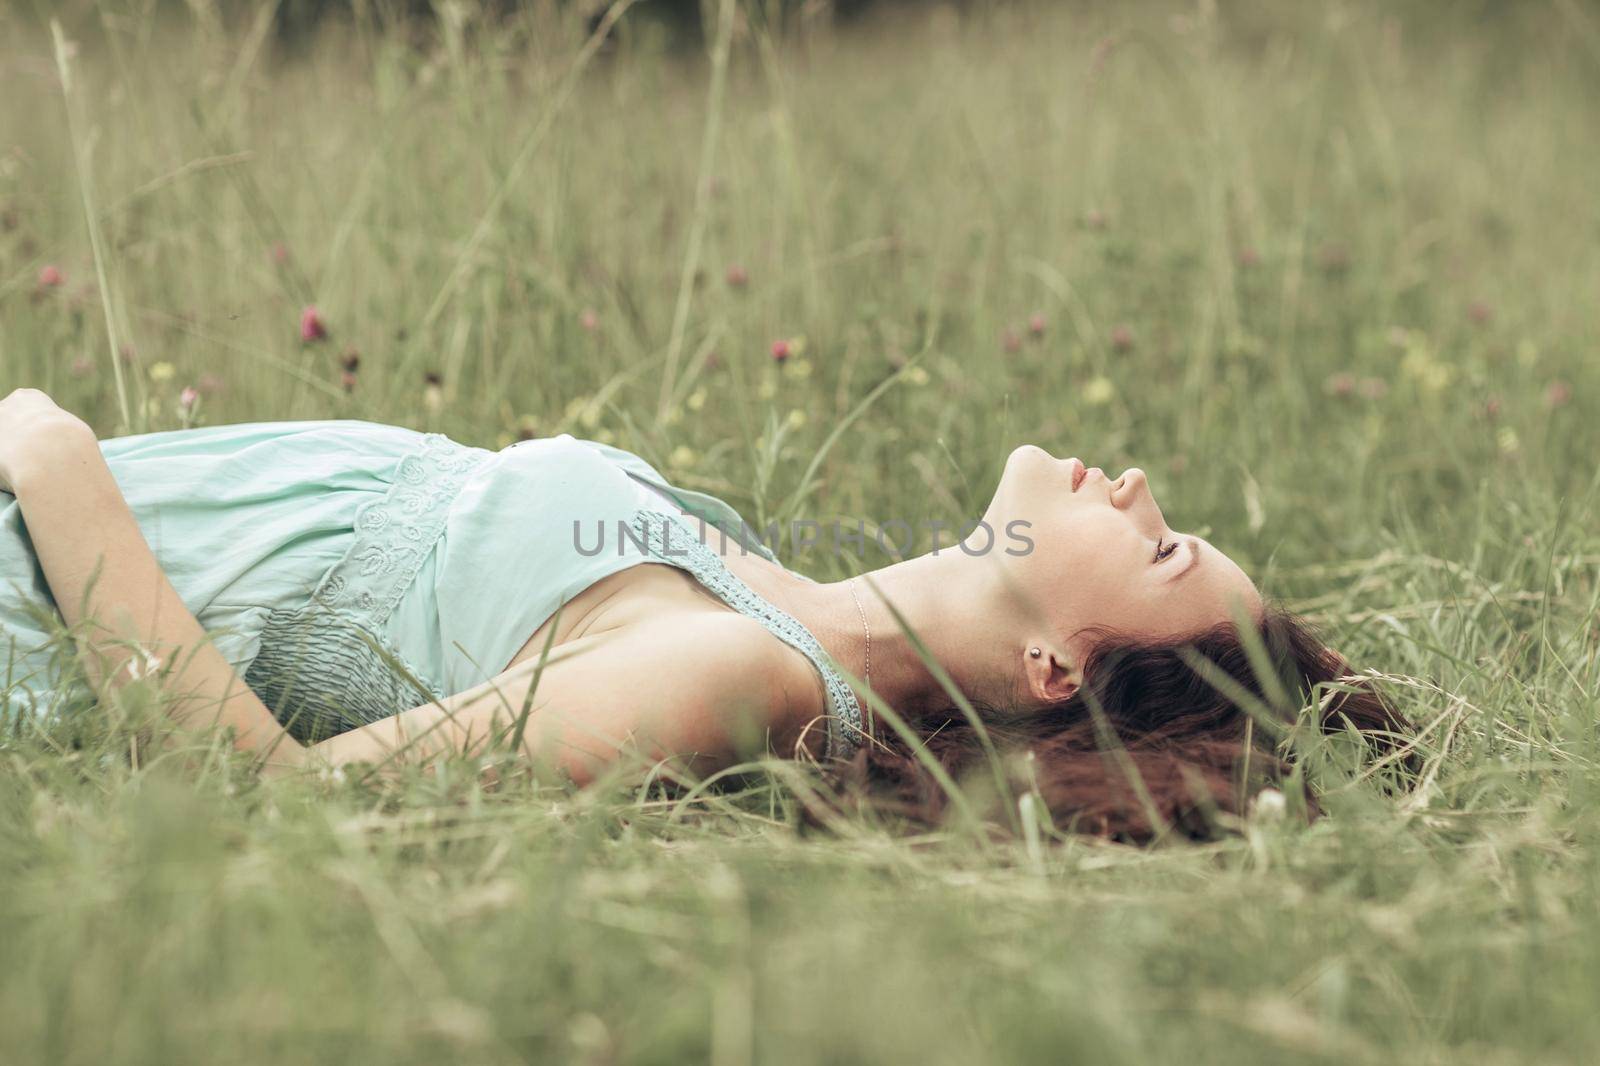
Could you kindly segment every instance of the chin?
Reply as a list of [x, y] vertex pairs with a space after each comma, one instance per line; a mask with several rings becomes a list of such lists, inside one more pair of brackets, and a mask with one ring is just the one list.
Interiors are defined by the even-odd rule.
[[1069, 460], [1058, 458], [1038, 446], [1025, 445], [1014, 450], [1008, 460], [1008, 473], [1016, 477], [1021, 484], [1031, 490], [1053, 492], [1064, 486], [1070, 492], [1073, 470]]
[[1042, 498], [1055, 494], [1062, 475], [1063, 463], [1038, 446], [1027, 444], [1016, 448], [1008, 455], [1001, 477], [985, 513], [985, 520], [993, 524], [1026, 511], [1030, 512]]
[[1037, 445], [1025, 444], [1014, 449], [1007, 458], [1007, 465], [1031, 463], [1051, 463], [1060, 462], [1054, 456]]

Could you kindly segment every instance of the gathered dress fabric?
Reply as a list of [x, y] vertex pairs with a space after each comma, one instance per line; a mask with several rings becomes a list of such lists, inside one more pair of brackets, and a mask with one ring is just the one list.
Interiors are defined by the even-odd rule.
[[[308, 744], [470, 688], [497, 675], [560, 606], [605, 576], [643, 562], [666, 563], [688, 572], [718, 597], [806, 655], [821, 676], [828, 701], [827, 755], [845, 757], [862, 742], [860, 706], [827, 654], [804, 627], [737, 579], [707, 542], [730, 535], [775, 563], [732, 507], [717, 497], [673, 486], [645, 460], [621, 449], [564, 435], [521, 442], [497, 452], [463, 445], [437, 434], [352, 420], [229, 425], [107, 439], [101, 451], [165, 574], [221, 652], [292, 735]], [[0, 494], [0, 717], [47, 716], [87, 702], [69, 679], [70, 650], [15, 498]]]

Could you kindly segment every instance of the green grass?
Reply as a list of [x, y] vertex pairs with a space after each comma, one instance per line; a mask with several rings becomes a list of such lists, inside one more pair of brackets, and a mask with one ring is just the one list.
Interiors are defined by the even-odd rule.
[[[199, 422], [351, 416], [439, 429], [474, 445], [566, 430], [633, 448], [684, 484], [722, 494], [751, 517], [975, 517], [1018, 442], [1145, 469], [1172, 525], [1208, 535], [1274, 594], [1309, 613], [1429, 731], [1426, 789], [1396, 800], [1330, 775], [1320, 823], [1257, 820], [1217, 844], [1139, 849], [1073, 840], [1032, 850], [952, 830], [907, 841], [867, 816], [830, 835], [796, 832], [794, 793], [777, 771], [689, 804], [619, 786], [583, 795], [524, 783], [486, 794], [461, 772], [399, 784], [260, 782], [216, 753], [131, 757], [133, 730], [107, 707], [0, 747], [0, 1057], [8, 1063], [469, 1062], [1583, 1062], [1600, 1042], [1600, 744], [1598, 740], [1600, 301], [1600, 12], [1588, 5], [1287, 5], [1024, 7], [766, 40], [740, 29], [719, 100], [704, 59], [666, 57], [647, 33], [630, 33], [565, 86], [582, 42], [574, 26], [530, 14], [422, 38], [367, 23], [288, 41], [255, 32], [252, 11], [152, 20], [112, 0], [69, 19], [72, 126], [47, 25], [35, 8], [0, 17], [0, 387], [42, 386], [106, 434], [179, 426], [181, 388], [200, 387]], [[833, 429], [875, 385], [912, 357], [915, 365], [804, 475]], [[822, 579], [851, 563], [814, 550], [786, 560]], [[302, 347], [297, 318], [315, 302], [332, 337]], [[345, 346], [361, 354], [353, 393], [338, 386]], [[770, 343], [803, 336], [803, 353], [777, 368]], [[711, 168], [700, 168], [709, 115], [721, 120]], [[98, 218], [103, 287], [85, 223], [85, 201]], [[111, 351], [127, 349], [120, 398]]]

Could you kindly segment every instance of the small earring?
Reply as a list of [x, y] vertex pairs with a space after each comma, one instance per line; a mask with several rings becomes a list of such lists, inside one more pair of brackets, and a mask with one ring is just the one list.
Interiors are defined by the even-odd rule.
[[1040, 647], [1032, 647], [1029, 653], [1031, 657], [1036, 659], [1040, 657], [1042, 653]]

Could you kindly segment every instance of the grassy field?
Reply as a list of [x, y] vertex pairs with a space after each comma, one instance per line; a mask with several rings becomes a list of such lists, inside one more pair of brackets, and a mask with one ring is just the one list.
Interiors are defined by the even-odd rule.
[[[1172, 525], [1208, 535], [1271, 592], [1310, 614], [1426, 728], [1424, 785], [1402, 797], [1329, 773], [1318, 824], [1258, 817], [1218, 843], [1138, 849], [1083, 840], [993, 843], [960, 826], [910, 839], [865, 816], [830, 834], [797, 831], [793, 786], [778, 768], [688, 802], [619, 786], [583, 794], [525, 783], [487, 794], [464, 772], [391, 785], [259, 781], [219, 754], [134, 759], [129, 726], [103, 706], [56, 732], [25, 731], [0, 745], [0, 1060], [21, 1063], [854, 1062], [1590, 1062], [1600, 1042], [1600, 615], [1600, 429], [1600, 10], [1573, 0], [1521, 5], [1140, 5], [925, 13], [835, 34], [815, 24], [776, 42], [740, 23], [723, 77], [704, 54], [672, 57], [643, 31], [589, 57], [578, 25], [535, 13], [488, 25], [454, 8], [420, 39], [370, 22], [282, 40], [249, 11], [220, 18], [204, 3], [157, 24], [113, 0], [65, 8], [61, 55], [37, 6], [0, 14], [0, 387], [41, 386], [108, 435], [196, 423], [349, 416], [434, 428], [481, 446], [564, 431], [621, 444], [763, 521], [800, 516], [975, 518], [1016, 443], [1145, 469]], [[785, 561], [821, 579], [841, 576], [850, 560], [792, 551]], [[878, 383], [905, 370], [836, 440], [829, 438]], [[328, 336], [301, 341], [308, 305]]]

